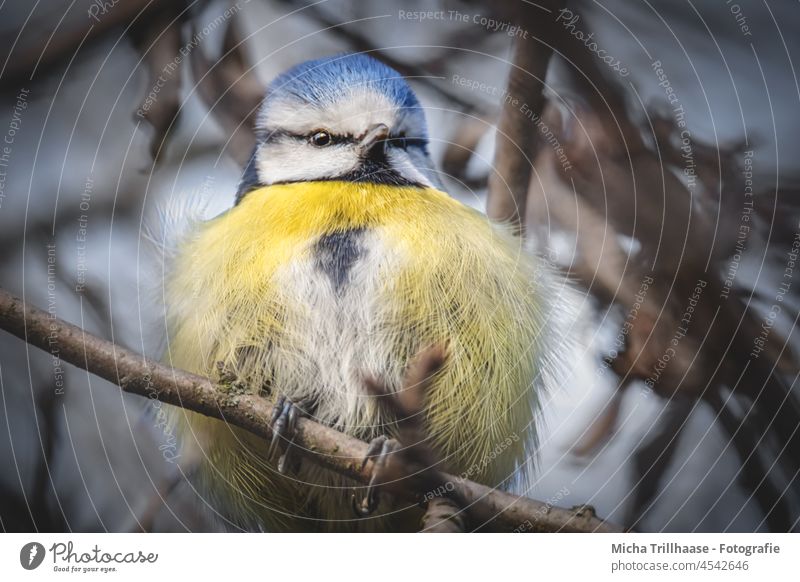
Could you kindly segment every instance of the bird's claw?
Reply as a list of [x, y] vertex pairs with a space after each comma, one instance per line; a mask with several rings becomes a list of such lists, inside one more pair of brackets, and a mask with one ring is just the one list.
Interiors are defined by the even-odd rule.
[[354, 493], [352, 500], [355, 514], [360, 517], [370, 516], [377, 508], [380, 501], [379, 490], [382, 483], [389, 455], [396, 451], [400, 447], [398, 442], [385, 436], [379, 436], [371, 441], [360, 467], [362, 471], [370, 459], [374, 461], [370, 479], [365, 496], [359, 503]]
[[269, 456], [272, 457], [277, 449], [282, 448], [278, 461], [277, 468], [279, 473], [285, 474], [293, 457], [291, 453], [295, 443], [297, 422], [299, 418], [307, 414], [301, 407], [305, 399], [295, 402], [285, 396], [280, 396], [274, 405], [271, 420], [271, 425], [273, 433], [269, 449]]

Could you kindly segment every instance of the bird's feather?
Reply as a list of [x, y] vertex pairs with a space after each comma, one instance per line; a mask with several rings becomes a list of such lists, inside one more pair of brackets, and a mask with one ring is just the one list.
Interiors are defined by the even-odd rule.
[[[236, 207], [208, 222], [180, 250], [168, 288], [171, 362], [200, 374], [213, 374], [217, 362], [225, 362], [253, 391], [314, 399], [317, 420], [364, 439], [391, 432], [391, 422], [361, 386], [364, 373], [381, 378], [391, 387], [398, 388], [406, 365], [415, 352], [433, 344], [445, 344], [449, 356], [429, 395], [426, 411], [430, 435], [448, 470], [495, 486], [505, 482], [534, 453], [537, 392], [544, 368], [557, 358], [552, 346], [552, 305], [558, 293], [546, 266], [524, 250], [518, 239], [473, 210], [434, 189], [389, 187], [371, 184], [330, 181], [276, 185], [251, 192]], [[279, 484], [284, 480], [267, 464], [263, 443], [217, 421], [180, 411], [189, 440], [197, 438], [206, 450], [210, 472], [224, 476], [242, 512], [257, 521], [276, 524], [276, 504], [299, 512], [310, 504], [320, 508], [331, 491], [320, 487]]]

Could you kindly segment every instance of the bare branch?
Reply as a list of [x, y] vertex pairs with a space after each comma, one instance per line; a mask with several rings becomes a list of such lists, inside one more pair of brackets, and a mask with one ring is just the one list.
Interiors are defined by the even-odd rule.
[[225, 135], [229, 135], [227, 149], [232, 158], [242, 167], [246, 166], [255, 144], [255, 122], [256, 112], [263, 98], [265, 89], [258, 79], [255, 70], [246, 53], [244, 42], [235, 18], [231, 18], [227, 26], [222, 53], [218, 59], [212, 60], [207, 57], [201, 46], [192, 52], [190, 58], [191, 69], [197, 92], [214, 115], [216, 120], [223, 128]]
[[[29, 306], [0, 288], [0, 328], [47, 352], [119, 386], [125, 392], [152, 398], [228, 422], [269, 440], [273, 436], [270, 424], [272, 405], [268, 400], [257, 396], [226, 393], [225, 388], [214, 384], [207, 379], [152, 361], [139, 354], [92, 335], [78, 327], [51, 316], [45, 311]], [[449, 475], [444, 475], [471, 515], [496, 529], [506, 531], [591, 532], [620, 532], [623, 528], [580, 512], [554, 507], [538, 501], [513, 495]], [[307, 419], [298, 421], [296, 440], [298, 451], [320, 466], [365, 484], [369, 482], [371, 471], [361, 463], [367, 452], [366, 443]], [[392, 493], [411, 500], [418, 500], [419, 492], [408, 487], [413, 480], [403, 479], [404, 489], [391, 489]]]
[[182, 105], [181, 94], [181, 70], [175, 58], [180, 54], [182, 35], [182, 28], [189, 9], [184, 1], [160, 7], [149, 19], [139, 21], [132, 27], [129, 33], [135, 47], [141, 52], [151, 79], [147, 89], [137, 110], [136, 115], [150, 124], [154, 130], [150, 142], [150, 153], [156, 165], [164, 152], [169, 136], [180, 114]]
[[[493, 171], [490, 175], [487, 199], [487, 213], [491, 219], [509, 223], [522, 232], [524, 228], [525, 207], [537, 144], [537, 140], [533, 116], [541, 116], [545, 101], [543, 91], [545, 79], [552, 52], [552, 41], [548, 41], [553, 35], [552, 16], [545, 13], [539, 6], [525, 4], [518, 9], [517, 22], [529, 33], [515, 38], [512, 62], [497, 132]], [[545, 3], [553, 9], [562, 4], [557, 0]]]
[[450, 499], [441, 497], [437, 497], [428, 502], [426, 512], [422, 519], [423, 527], [421, 531], [425, 533], [461, 533], [465, 531], [464, 518], [460, 508]]

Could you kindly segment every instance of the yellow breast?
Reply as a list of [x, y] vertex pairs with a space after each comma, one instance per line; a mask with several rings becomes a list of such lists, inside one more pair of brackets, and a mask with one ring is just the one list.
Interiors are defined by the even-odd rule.
[[[541, 338], [542, 322], [532, 259], [523, 255], [517, 240], [504, 230], [490, 224], [484, 217], [437, 190], [342, 182], [315, 182], [271, 186], [249, 193], [239, 205], [207, 223], [181, 251], [168, 286], [172, 363], [201, 374], [212, 374], [217, 361], [227, 362], [256, 390], [268, 384], [278, 391], [314, 391], [330, 409], [322, 419], [366, 439], [375, 410], [360, 397], [356, 379], [362, 371], [380, 375], [396, 385], [409, 358], [419, 349], [434, 343], [446, 343], [450, 357], [429, 398], [430, 431], [451, 469], [483, 481], [506, 478], [525, 455], [525, 443], [531, 443], [537, 368], [536, 353]], [[364, 231], [362, 261], [340, 296], [310, 275], [321, 237], [355, 230]]]

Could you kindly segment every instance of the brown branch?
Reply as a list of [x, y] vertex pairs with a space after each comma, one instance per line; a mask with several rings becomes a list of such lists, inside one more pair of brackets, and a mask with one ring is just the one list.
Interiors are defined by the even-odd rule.
[[464, 517], [461, 508], [450, 499], [442, 497], [437, 497], [428, 502], [425, 514], [422, 519], [422, 527], [421, 531], [424, 533], [463, 533], [466, 529], [464, 523]]
[[[525, 4], [519, 7], [516, 20], [527, 33], [515, 38], [512, 62], [497, 132], [493, 170], [490, 175], [487, 199], [487, 213], [490, 218], [510, 224], [523, 232], [526, 202], [538, 140], [534, 121], [541, 116], [545, 101], [543, 91], [545, 79], [552, 52], [553, 25], [551, 18], [538, 6]], [[558, 0], [543, 3], [553, 10], [562, 3]]]
[[91, 4], [85, 16], [77, 14], [72, 18], [58, 18], [58, 9], [51, 10], [47, 18], [41, 19], [33, 26], [22, 25], [24, 21], [20, 20], [17, 27], [5, 32], [0, 43], [0, 54], [14, 53], [7, 63], [3, 77], [4, 87], [28, 83], [36, 77], [42, 79], [47, 78], [55, 67], [63, 65], [79, 51], [89, 52], [92, 43], [101, 41], [106, 35], [139, 19], [146, 20], [163, 4], [167, 3], [163, 0], [130, 0], [114, 4], [113, 8], [101, 13], [101, 4]]
[[149, 19], [137, 21], [128, 33], [134, 45], [142, 54], [150, 79], [140, 104], [135, 115], [144, 120], [153, 128], [153, 134], [150, 140], [150, 154], [156, 166], [165, 152], [170, 133], [174, 127], [182, 109], [181, 87], [182, 89], [181, 68], [176, 58], [180, 55], [183, 25], [188, 16], [190, 6], [185, 1], [159, 6]]
[[[246, 166], [256, 142], [254, 129], [257, 110], [264, 96], [265, 88], [258, 79], [254, 65], [249, 60], [244, 42], [235, 17], [231, 17], [227, 26], [221, 55], [216, 59], [209, 59], [202, 48], [198, 47], [190, 55], [190, 65], [197, 92], [223, 129], [225, 134], [230, 136], [226, 144], [227, 153], [243, 168]], [[197, 33], [192, 25], [193, 36]]]
[[154, 526], [161, 510], [167, 503], [167, 499], [170, 495], [183, 481], [186, 477], [186, 474], [194, 472], [194, 467], [190, 467], [187, 471], [175, 472], [164, 479], [162, 483], [157, 487], [155, 491], [147, 500], [147, 502], [139, 517], [135, 519], [136, 525], [129, 529], [129, 533], [150, 532], [155, 531]]
[[[26, 305], [19, 299], [0, 288], [0, 328], [57, 357], [117, 385], [125, 392], [152, 398], [228, 422], [269, 440], [272, 434], [270, 424], [272, 408], [270, 401], [257, 396], [230, 394], [207, 379], [159, 363], [88, 333], [83, 329], [51, 316], [45, 311]], [[503, 531], [591, 532], [620, 532], [621, 527], [596, 518], [592, 512], [576, 512], [496, 490], [489, 487], [447, 475], [449, 482], [474, 519]], [[367, 445], [361, 441], [307, 419], [298, 421], [296, 441], [297, 450], [321, 467], [366, 484], [372, 476], [368, 467], [362, 467], [361, 461], [366, 455]], [[416, 501], [419, 495], [407, 485], [404, 489], [391, 491], [396, 495]]]

